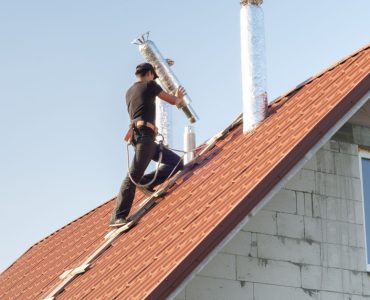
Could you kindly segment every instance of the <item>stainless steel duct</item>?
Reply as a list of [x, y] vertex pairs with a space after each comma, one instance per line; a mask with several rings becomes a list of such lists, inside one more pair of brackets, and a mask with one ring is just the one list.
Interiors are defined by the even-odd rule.
[[187, 126], [185, 127], [184, 138], [184, 151], [186, 152], [184, 156], [184, 164], [186, 164], [191, 161], [194, 157], [194, 150], [196, 146], [196, 139], [194, 129], [192, 126]]
[[261, 0], [242, 0], [240, 14], [241, 40], [241, 54], [242, 76], [243, 110], [243, 132], [249, 132], [260, 122], [264, 120], [267, 114], [268, 101], [267, 96], [266, 61], [264, 27], [264, 20], [263, 11], [260, 5], [264, 2]]
[[[158, 131], [163, 138], [163, 143], [168, 146], [172, 145], [172, 105], [169, 104], [157, 97], [156, 100], [156, 118], [155, 122], [158, 129]], [[159, 79], [156, 79], [156, 81], [164, 90], [164, 88]]]
[[[154, 43], [148, 39], [149, 35], [149, 31], [133, 41], [133, 44], [139, 45], [139, 50], [145, 59], [154, 66], [157, 74], [163, 86], [168, 93], [174, 94], [179, 86], [181, 86], [180, 82], [177, 78], [172, 70], [171, 70], [167, 60], [165, 60]], [[190, 122], [191, 123], [195, 123], [199, 119], [190, 104], [191, 100], [189, 96], [185, 94], [184, 98], [186, 105], [182, 109], [185, 114]]]

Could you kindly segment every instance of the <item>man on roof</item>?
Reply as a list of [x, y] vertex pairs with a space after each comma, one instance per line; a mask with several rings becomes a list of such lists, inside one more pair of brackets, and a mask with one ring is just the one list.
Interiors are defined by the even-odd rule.
[[[126, 136], [126, 140], [130, 140], [135, 149], [135, 154], [127, 175], [120, 188], [110, 222], [110, 227], [117, 227], [122, 226], [129, 222], [127, 218], [129, 214], [135, 194], [136, 186], [138, 186], [150, 193], [155, 192], [154, 187], [164, 182], [172, 172], [175, 173], [183, 168], [183, 163], [180, 157], [175, 153], [155, 142], [157, 131], [155, 124], [156, 109], [155, 100], [157, 96], [161, 99], [180, 108], [184, 105], [183, 97], [186, 93], [183, 87], [179, 88], [174, 95], [166, 93], [154, 80], [158, 77], [153, 66], [148, 63], [141, 63], [136, 68], [136, 81], [128, 90], [126, 94], [126, 103], [131, 122], [130, 130]], [[143, 175], [151, 160], [158, 161], [161, 155], [162, 157], [161, 165], [155, 178], [155, 172], [145, 175]]]

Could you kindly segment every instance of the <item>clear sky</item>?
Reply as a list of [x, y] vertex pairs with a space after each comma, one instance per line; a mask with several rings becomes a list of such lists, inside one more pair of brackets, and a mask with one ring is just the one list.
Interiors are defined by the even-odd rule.
[[[164, 55], [175, 60], [174, 72], [186, 88], [200, 119], [195, 127], [198, 143], [212, 136], [230, 123], [242, 109], [241, 94], [239, 16], [239, 0], [221, 0], [217, 1], [203, 0], [120, 1], [68, 0], [61, 1], [16, 1], [0, 1], [0, 229], [0, 272], [37, 241], [114, 196], [126, 172], [125, 147], [122, 137], [129, 122], [123, 98], [125, 91], [134, 80], [134, 68], [142, 59], [137, 48], [129, 42], [144, 32], [150, 30], [152, 39]], [[270, 101], [347, 55], [370, 42], [370, 0], [361, 0], [353, 2], [333, 0], [265, 0], [264, 4], [268, 71], [268, 92]], [[173, 115], [174, 148], [182, 148], [183, 127], [188, 123], [182, 112], [174, 110]]]

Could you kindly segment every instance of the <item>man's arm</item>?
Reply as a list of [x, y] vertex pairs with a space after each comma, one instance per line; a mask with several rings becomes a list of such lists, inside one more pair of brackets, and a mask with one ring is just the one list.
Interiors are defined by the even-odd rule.
[[176, 95], [171, 95], [164, 91], [161, 91], [158, 95], [159, 98], [173, 105], [175, 105], [179, 108], [181, 108], [184, 104], [183, 96], [186, 94], [185, 90], [183, 87], [179, 87], [176, 92]]

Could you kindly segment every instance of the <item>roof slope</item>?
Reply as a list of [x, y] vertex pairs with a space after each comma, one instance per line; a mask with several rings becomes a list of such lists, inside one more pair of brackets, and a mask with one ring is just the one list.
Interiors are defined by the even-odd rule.
[[[69, 284], [56, 299], [165, 299], [191, 272], [221, 241], [295, 165], [320, 139], [370, 88], [370, 45], [364, 48], [321, 74], [309, 80], [288, 94], [276, 100], [270, 107], [270, 116], [252, 132], [244, 135], [240, 124], [234, 128], [209, 151], [205, 154], [199, 164], [181, 178], [165, 197], [130, 230], [119, 237], [92, 265], [90, 269]], [[0, 299], [37, 299], [43, 297], [60, 282], [59, 276], [66, 270], [79, 266], [85, 258], [99, 246], [108, 230], [109, 217], [114, 204], [112, 199], [36, 244], [0, 275]], [[136, 206], [143, 199], [139, 192], [134, 202]]]

